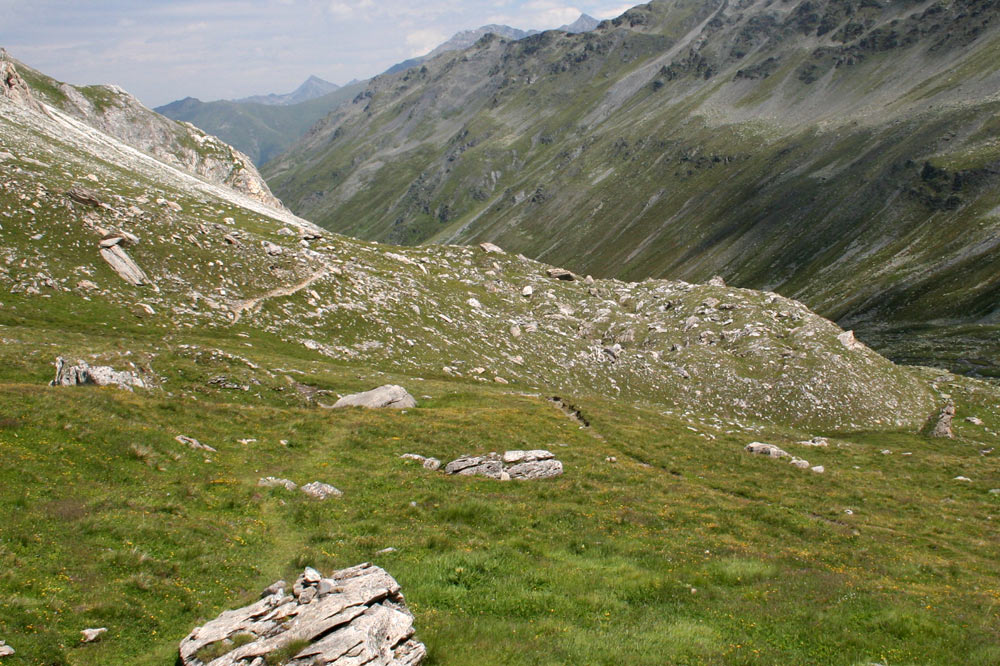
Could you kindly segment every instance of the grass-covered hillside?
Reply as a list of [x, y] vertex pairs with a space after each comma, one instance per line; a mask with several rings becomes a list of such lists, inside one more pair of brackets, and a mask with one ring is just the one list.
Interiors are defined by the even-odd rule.
[[[344, 238], [162, 164], [63, 115], [41, 113], [0, 98], [0, 638], [15, 650], [2, 664], [174, 664], [179, 640], [210, 617], [257, 599], [262, 588], [309, 565], [325, 571], [373, 560], [399, 580], [432, 664], [994, 664], [1000, 657], [999, 492], [1000, 393], [994, 385], [939, 371], [893, 365], [802, 305], [764, 292], [674, 281], [557, 280], [545, 265], [511, 254], [464, 247], [393, 248]], [[553, 480], [518, 482], [444, 475], [399, 457], [408, 452], [442, 459], [511, 449], [550, 449], [566, 472]], [[58, 356], [137, 373], [146, 388], [49, 387]], [[390, 383], [406, 386], [419, 405], [403, 411], [326, 410], [340, 395]], [[319, 502], [297, 492], [256, 486], [266, 476], [333, 484], [344, 496]], [[124, 281], [99, 252], [103, 241], [125, 253], [146, 275], [138, 287]], [[823, 474], [743, 451], [752, 440], [775, 444], [823, 470]], [[949, 400], [956, 404], [955, 439], [933, 439], [920, 434]], [[81, 643], [81, 629], [107, 627], [97, 643]], [[192, 437], [216, 451], [190, 448], [176, 437]], [[800, 442], [826, 436], [825, 448]]]
[[516, 42], [486, 38], [467, 51], [441, 56], [414, 70], [374, 79], [364, 94], [342, 107], [280, 160], [269, 163], [264, 175], [287, 206], [325, 227], [359, 237], [396, 243], [493, 241], [534, 258], [600, 276], [628, 279], [663, 277], [702, 281], [717, 273], [737, 285], [772, 290], [802, 300], [894, 358], [946, 364], [962, 370], [996, 373], [998, 310], [997, 224], [1000, 219], [1000, 128], [995, 121], [1000, 100], [998, 11], [995, 3], [972, 0], [953, 2], [735, 2], [664, 0], [640, 6], [584, 35], [549, 32]]

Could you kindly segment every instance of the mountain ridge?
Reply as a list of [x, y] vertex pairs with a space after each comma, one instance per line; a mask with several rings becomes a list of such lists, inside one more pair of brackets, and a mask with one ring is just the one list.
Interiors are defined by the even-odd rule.
[[[641, 5], [581, 36], [547, 32], [515, 43], [481, 42], [465, 52], [426, 63], [427, 74], [376, 77], [356, 104], [341, 108], [265, 174], [299, 212], [341, 232], [398, 243], [495, 241], [526, 254], [604, 276], [706, 278], [717, 272], [740, 284], [779, 291], [805, 300], [896, 358], [996, 372], [997, 281], [992, 277], [996, 198], [1000, 161], [992, 119], [1000, 93], [997, 70], [981, 65], [1000, 49], [995, 6], [972, 0], [945, 6], [884, 3], [699, 3], [680, 0]], [[938, 218], [948, 221], [948, 237], [932, 232]], [[941, 325], [920, 323], [927, 310], [936, 311]], [[976, 275], [974, 288], [960, 276], [970, 269]]]

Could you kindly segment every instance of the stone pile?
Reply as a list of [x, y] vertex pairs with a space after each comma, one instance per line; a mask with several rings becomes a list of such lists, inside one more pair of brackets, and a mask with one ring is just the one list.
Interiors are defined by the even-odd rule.
[[532, 480], [556, 477], [563, 473], [563, 464], [555, 458], [554, 454], [545, 450], [512, 450], [506, 452], [501, 456], [494, 452], [481, 456], [463, 456], [447, 464], [444, 469], [445, 473], [469, 476], [478, 475], [499, 480]]
[[414, 638], [413, 617], [406, 605], [398, 583], [384, 570], [367, 562], [324, 578], [316, 569], [306, 568], [288, 593], [283, 580], [267, 588], [261, 600], [243, 608], [224, 612], [217, 618], [191, 632], [180, 644], [180, 665], [185, 666], [263, 666], [269, 663], [283, 663], [291, 666], [322, 665], [343, 666], [361, 664], [376, 666], [414, 666], [421, 663], [426, 654], [425, 646]]

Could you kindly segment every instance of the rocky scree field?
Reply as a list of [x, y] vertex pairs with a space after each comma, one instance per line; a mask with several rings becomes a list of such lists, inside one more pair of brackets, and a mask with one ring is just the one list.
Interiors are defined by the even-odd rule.
[[598, 276], [634, 280], [661, 277], [703, 282], [716, 274], [739, 286], [778, 291], [838, 322], [893, 359], [939, 365], [985, 376], [997, 373], [998, 257], [1000, 130], [996, 120], [1000, 95], [998, 9], [995, 3], [972, 0], [955, 2], [667, 0], [641, 5], [581, 36], [552, 31], [515, 42], [487, 37], [463, 52], [444, 54], [408, 71], [379, 77], [263, 171], [271, 185], [292, 210], [327, 228], [363, 238], [405, 244], [489, 241], [536, 259]]
[[[768, 293], [688, 282], [590, 280], [490, 247], [393, 248], [336, 236], [288, 213], [171, 167], [48, 106], [0, 99], [0, 451], [0, 638], [16, 651], [3, 664], [170, 664], [183, 637], [222, 611], [251, 603], [266, 585], [312, 566], [326, 573], [372, 560], [399, 581], [431, 663], [957, 663], [992, 664], [1000, 657], [996, 528], [1000, 475], [994, 452], [1000, 427], [1000, 395], [994, 385], [933, 369], [895, 366], [799, 303]], [[400, 457], [410, 453], [446, 460], [514, 449], [553, 451], [565, 468], [556, 479], [528, 482], [445, 476]], [[50, 387], [57, 356], [133, 372], [147, 387]], [[405, 385], [418, 404], [407, 410], [327, 410], [341, 395], [386, 384]], [[323, 501], [257, 481], [267, 476], [333, 485], [344, 494]], [[822, 474], [743, 451], [749, 441], [768, 441], [825, 470]], [[957, 406], [954, 438], [933, 439], [920, 434], [949, 400]], [[143, 272], [138, 285], [122, 278], [119, 252]], [[108, 628], [96, 642], [82, 643], [82, 629]], [[825, 435], [826, 447], [801, 443]]]

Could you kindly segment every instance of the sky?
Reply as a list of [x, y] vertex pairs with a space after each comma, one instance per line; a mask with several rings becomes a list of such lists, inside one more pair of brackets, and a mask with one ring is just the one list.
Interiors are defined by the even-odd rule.
[[457, 32], [494, 23], [525, 29], [552, 29], [576, 20], [583, 12], [600, 19], [616, 17], [638, 2], [605, 0], [242, 0], [0, 0], [0, 44], [15, 58], [59, 80], [80, 85], [107, 83], [120, 85], [151, 107], [190, 96], [206, 101], [292, 91], [311, 74], [339, 84], [376, 75], [396, 63], [425, 54]]

